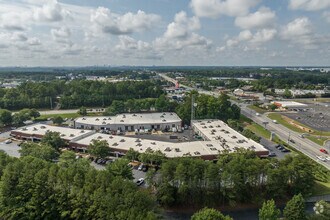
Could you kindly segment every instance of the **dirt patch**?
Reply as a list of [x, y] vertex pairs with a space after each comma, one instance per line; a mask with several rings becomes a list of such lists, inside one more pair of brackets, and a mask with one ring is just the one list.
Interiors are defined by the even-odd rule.
[[308, 128], [296, 123], [295, 121], [286, 116], [281, 115], [282, 118], [290, 124], [301, 130], [305, 132], [312, 133], [313, 133], [313, 129], [312, 131], [310, 128]]

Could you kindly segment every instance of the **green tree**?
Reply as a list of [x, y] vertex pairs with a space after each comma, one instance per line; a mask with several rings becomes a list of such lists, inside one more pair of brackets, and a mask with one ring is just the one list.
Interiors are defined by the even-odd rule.
[[278, 108], [277, 107], [275, 104], [271, 104], [270, 106], [269, 104], [269, 108], [273, 111], [276, 111], [274, 110]]
[[34, 143], [30, 142], [25, 142], [27, 143], [22, 144], [20, 151], [19, 149], [20, 154], [22, 157], [27, 156], [31, 156], [48, 161], [52, 161], [58, 158], [59, 154], [53, 147], [47, 145]]
[[295, 194], [291, 200], [287, 202], [286, 206], [283, 211], [283, 216], [288, 220], [303, 220], [307, 219], [305, 211], [305, 202], [303, 196], [300, 194], [296, 195]]
[[316, 202], [314, 207], [314, 209], [313, 207], [315, 213], [316, 214], [312, 215], [310, 219], [321, 220], [326, 220], [330, 219], [330, 203], [326, 202], [323, 200]]
[[55, 116], [52, 120], [54, 124], [61, 125], [64, 121], [64, 119], [60, 116]]
[[166, 98], [164, 94], [163, 94], [156, 100], [155, 105], [155, 107], [157, 111], [167, 111], [167, 102]]
[[48, 131], [50, 132], [46, 132], [46, 133], [42, 139], [41, 138], [41, 143], [48, 145], [52, 147], [57, 150], [59, 150], [59, 148], [62, 148], [66, 146], [66, 142], [62, 139], [59, 132], [54, 132]]
[[67, 150], [62, 153], [61, 154], [59, 158], [59, 163], [58, 163], [60, 166], [69, 167], [69, 165], [74, 163], [76, 160], [76, 154], [74, 152]]
[[131, 148], [126, 152], [125, 157], [126, 158], [131, 161], [138, 160], [140, 153], [132, 148]]
[[290, 90], [287, 88], [286, 88], [283, 94], [283, 97], [286, 98], [292, 98], [292, 94]]
[[81, 116], [86, 116], [87, 114], [87, 108], [82, 106], [82, 108], [81, 106], [78, 112], [78, 114], [83, 115]]
[[30, 109], [30, 114], [29, 112], [30, 117], [34, 118], [35, 119], [39, 117], [40, 117], [40, 112], [38, 110], [34, 109]]
[[[110, 153], [110, 148], [108, 142], [104, 140], [93, 140], [91, 144], [89, 145], [88, 150], [90, 154], [98, 158], [106, 158]], [[127, 164], [126, 165], [128, 168]]]
[[277, 220], [280, 216], [280, 210], [276, 208], [276, 206], [274, 200], [269, 200], [265, 202], [264, 202], [261, 208], [260, 210], [259, 208], [259, 220]]
[[13, 120], [12, 113], [8, 110], [4, 109], [0, 109], [0, 123], [5, 126], [8, 125], [10, 125], [11, 124]]
[[232, 218], [228, 216], [224, 216], [221, 212], [214, 209], [209, 208], [205, 208], [195, 213], [191, 218], [191, 220], [232, 220]]
[[107, 169], [112, 175], [117, 176], [121, 176], [122, 178], [131, 180], [134, 179], [133, 176], [131, 168], [128, 166], [129, 160], [125, 159], [118, 159], [111, 163], [107, 166]]

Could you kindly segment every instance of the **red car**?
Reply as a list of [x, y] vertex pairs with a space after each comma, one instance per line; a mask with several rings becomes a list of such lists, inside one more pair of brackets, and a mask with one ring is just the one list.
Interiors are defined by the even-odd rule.
[[329, 153], [324, 149], [320, 149], [320, 152], [327, 154]]

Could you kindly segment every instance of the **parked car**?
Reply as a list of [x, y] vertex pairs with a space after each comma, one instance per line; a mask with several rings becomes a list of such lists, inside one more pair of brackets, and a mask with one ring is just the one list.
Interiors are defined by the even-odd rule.
[[321, 150], [320, 148], [320, 152], [327, 154], [328, 154], [327, 150], [326, 150], [322, 148]]
[[277, 148], [279, 149], [277, 150], [283, 151], [281, 150], [286, 149], [282, 146], [281, 146]]
[[292, 143], [294, 143], [296, 142], [292, 139], [288, 140]]
[[138, 168], [139, 171], [142, 171], [144, 165], [145, 164], [141, 163]]
[[268, 156], [269, 157], [276, 157], [276, 153], [272, 152], [270, 152]]
[[285, 153], [287, 152], [290, 152], [290, 150], [286, 148], [285, 148], [282, 150], [280, 151]]
[[136, 181], [137, 186], [139, 186], [143, 184], [144, 182], [144, 178], [141, 178]]
[[8, 139], [3, 143], [8, 144], [12, 143], [12, 140]]
[[147, 165], [143, 165], [142, 171], [145, 172], [147, 172], [149, 167]]

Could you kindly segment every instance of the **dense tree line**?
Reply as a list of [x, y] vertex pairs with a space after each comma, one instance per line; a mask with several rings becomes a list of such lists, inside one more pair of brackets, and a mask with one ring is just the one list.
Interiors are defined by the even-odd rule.
[[218, 162], [214, 163], [196, 159], [185, 158], [169, 160], [162, 164], [161, 175], [161, 179], [155, 184], [157, 189], [157, 197], [160, 203], [165, 206], [215, 206], [221, 204], [225, 204], [234, 205], [238, 203], [253, 203], [257, 204], [266, 199], [285, 199], [294, 194], [301, 193], [307, 196], [311, 191], [312, 186], [314, 185], [313, 170], [311, 162], [303, 156], [288, 157], [280, 161], [276, 159], [269, 160], [257, 158], [253, 152], [243, 152], [219, 156]]
[[226, 122], [229, 119], [239, 119], [240, 115], [240, 108], [235, 104], [231, 104], [229, 98], [226, 94], [222, 94], [218, 97], [210, 96], [202, 94], [197, 94], [199, 93], [193, 91], [188, 95], [184, 98], [184, 103], [180, 104], [176, 109], [176, 112], [182, 120], [186, 123], [190, 124], [191, 114], [191, 109], [192, 95], [195, 99], [195, 102], [197, 105], [195, 109], [195, 119], [218, 119], [222, 120]]
[[[135, 184], [112, 171], [117, 169], [107, 169], [103, 171], [98, 171], [91, 167], [88, 161], [84, 159], [80, 159], [76, 160], [71, 157], [60, 158], [60, 162], [56, 164], [37, 158], [29, 156], [24, 157], [20, 159], [13, 159], [0, 152], [0, 172], [1, 176], [0, 189], [0, 216], [4, 219], [115, 219], [156, 219], [156, 215], [155, 211], [156, 205], [155, 201], [148, 191], [139, 190]], [[66, 160], [70, 160], [69, 164]]]
[[169, 111], [170, 112], [175, 111], [177, 104], [176, 102], [170, 101], [170, 100], [166, 98], [164, 94], [163, 94], [156, 98], [135, 99], [121, 100], [114, 100], [111, 105], [107, 108], [104, 114], [107, 115], [114, 115], [127, 112], [134, 113], [142, 112], [157, 111], [161, 112], [165, 111]]
[[75, 80], [67, 82], [63, 81], [39, 82], [26, 82], [15, 88], [8, 89], [0, 88], [0, 107], [8, 110], [27, 108], [46, 108], [55, 107], [57, 100], [59, 103], [61, 108], [65, 109], [70, 108], [78, 108], [82, 106], [90, 107], [101, 106], [110, 106], [113, 100], [122, 100], [142, 98], [157, 98], [163, 93], [160, 86], [162, 82], [158, 81], [128, 81], [113, 83], [97, 81], [81, 80]]

